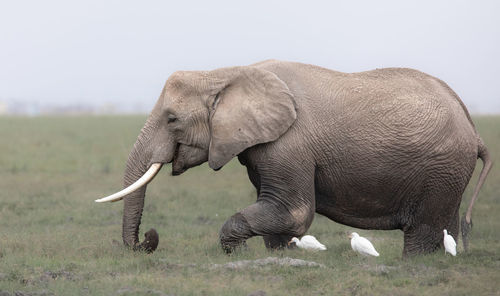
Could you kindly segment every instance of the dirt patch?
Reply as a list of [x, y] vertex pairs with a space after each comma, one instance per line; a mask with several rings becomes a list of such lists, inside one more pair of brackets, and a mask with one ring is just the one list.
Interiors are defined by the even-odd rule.
[[366, 264], [362, 264], [361, 267], [362, 268], [365, 270], [367, 270], [376, 275], [387, 275], [394, 271], [395, 271], [399, 268], [398, 267], [381, 264], [377, 264], [373, 266], [371, 265]]
[[192, 263], [180, 264], [182, 263], [168, 263], [166, 259], [159, 259], [157, 266], [161, 269], [165, 271], [169, 271], [187, 268], [204, 267], [208, 267], [209, 270], [218, 269], [220, 268], [227, 269], [257, 268], [269, 265], [285, 266], [296, 267], [316, 267], [325, 268], [326, 266], [322, 264], [316, 262], [297, 259], [286, 257], [282, 258], [272, 257], [268, 257], [263, 259], [249, 260], [243, 260], [225, 263], [221, 264], [199, 265]]
[[173, 296], [173, 294], [166, 294], [161, 291], [150, 289], [142, 290], [144, 289], [137, 289], [128, 287], [124, 287], [116, 291], [115, 295], [119, 296], [136, 295], [141, 295], [160, 296], [167, 296], [171, 295]]
[[256, 268], [268, 265], [288, 266], [293, 267], [319, 267], [323, 268], [327, 266], [312, 261], [308, 261], [300, 259], [296, 259], [287, 257], [281, 258], [273, 257], [269, 257], [264, 259], [250, 260], [244, 260], [231, 262], [223, 264], [214, 264], [209, 267], [211, 269], [223, 268], [228, 269]]

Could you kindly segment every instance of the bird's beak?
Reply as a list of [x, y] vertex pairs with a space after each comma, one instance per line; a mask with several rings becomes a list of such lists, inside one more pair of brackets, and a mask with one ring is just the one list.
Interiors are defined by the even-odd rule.
[[350, 234], [349, 233], [348, 238], [352, 238], [352, 234]]
[[290, 241], [286, 244], [290, 245], [292, 242], [293, 241]]

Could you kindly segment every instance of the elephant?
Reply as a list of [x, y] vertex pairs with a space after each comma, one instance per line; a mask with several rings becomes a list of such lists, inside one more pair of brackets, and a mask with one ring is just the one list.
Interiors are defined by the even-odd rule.
[[220, 247], [229, 254], [252, 236], [262, 236], [266, 247], [270, 249], [284, 248], [291, 238], [304, 235], [312, 223], [315, 212], [338, 223], [362, 229], [390, 230], [399, 229], [404, 233], [403, 256], [431, 253], [442, 246], [442, 231], [446, 228], [457, 241], [459, 228], [459, 209], [463, 193], [475, 168], [477, 158], [481, 158], [483, 166], [467, 211], [462, 219], [462, 238], [465, 243], [470, 228], [473, 205], [492, 165], [488, 150], [478, 133], [464, 104], [455, 92], [441, 80], [419, 71], [406, 68], [387, 68], [355, 73], [345, 73], [303, 63], [272, 60], [268, 60], [251, 65], [221, 68], [210, 71], [176, 71], [168, 78], [156, 103], [137, 139], [126, 164], [123, 190], [96, 202], [124, 200], [122, 237], [125, 245], [135, 249], [153, 249], [145, 242], [140, 245], [138, 237], [147, 184], [164, 164], [172, 163], [172, 175], [178, 175], [190, 168], [206, 162], [212, 170], [219, 170], [235, 156], [246, 169], [249, 179], [257, 191], [257, 201], [227, 219], [219, 233]]

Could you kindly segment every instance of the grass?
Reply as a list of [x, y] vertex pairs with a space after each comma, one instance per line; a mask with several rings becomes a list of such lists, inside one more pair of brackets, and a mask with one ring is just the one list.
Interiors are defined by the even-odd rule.
[[[309, 231], [328, 247], [327, 252], [313, 253], [296, 250], [268, 252], [259, 237], [248, 240], [248, 250], [227, 257], [218, 246], [218, 230], [229, 216], [255, 201], [255, 191], [248, 180], [245, 169], [234, 160], [217, 173], [204, 165], [190, 170], [178, 177], [169, 176], [170, 168], [165, 168], [149, 186], [140, 234], [154, 226], [161, 236], [158, 250], [150, 255], [131, 252], [121, 246], [121, 225], [122, 203], [96, 204], [93, 200], [120, 189], [125, 160], [146, 118], [142, 116], [117, 117], [0, 117], [0, 291], [49, 292], [60, 295], [245, 295], [259, 290], [274, 295], [500, 295], [500, 218], [500, 174], [497, 167], [493, 168], [474, 208], [470, 253], [463, 253], [460, 241], [458, 257], [444, 256], [442, 251], [402, 261], [403, 234], [399, 231], [357, 231], [371, 240], [381, 254], [379, 258], [362, 258], [352, 253], [346, 233], [354, 229], [317, 215]], [[212, 265], [231, 261], [264, 258], [270, 256], [299, 258], [324, 264], [326, 268], [267, 266], [234, 270], [222, 268], [212, 269]], [[474, 117], [476, 124], [498, 166], [500, 159], [500, 116]], [[464, 197], [460, 213], [466, 210], [481, 165], [480, 161]]]

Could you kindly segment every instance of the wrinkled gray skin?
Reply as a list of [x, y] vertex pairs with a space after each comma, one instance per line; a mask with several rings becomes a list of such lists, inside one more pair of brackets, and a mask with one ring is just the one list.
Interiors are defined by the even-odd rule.
[[[341, 73], [311, 65], [270, 60], [248, 66], [224, 68], [212, 71], [179, 71], [170, 76], [129, 157], [124, 178], [126, 186], [137, 180], [153, 162], [173, 163], [172, 174], [177, 175], [192, 167], [207, 161], [212, 169], [217, 170], [235, 156], [247, 168], [249, 179], [258, 191], [257, 201], [229, 218], [220, 231], [220, 244], [228, 253], [251, 237], [261, 235], [269, 248], [284, 247], [292, 236], [301, 236], [310, 228], [315, 211], [336, 222], [363, 229], [401, 229], [404, 233], [404, 255], [432, 252], [442, 244], [442, 230], [446, 229], [457, 240], [461, 197], [471, 177], [478, 157], [485, 162], [481, 185], [491, 164], [487, 151], [463, 104], [455, 93], [441, 80], [415, 70], [399, 68], [381, 69], [358, 73]], [[139, 245], [138, 236], [146, 188], [144, 187], [124, 198], [123, 242], [134, 248]], [[464, 225], [470, 225], [470, 215]]]

